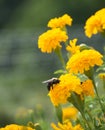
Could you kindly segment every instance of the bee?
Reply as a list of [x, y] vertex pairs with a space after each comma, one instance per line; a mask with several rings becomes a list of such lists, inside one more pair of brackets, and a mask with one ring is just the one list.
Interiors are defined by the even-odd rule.
[[57, 84], [61, 81], [57, 78], [51, 78], [51, 79], [41, 82], [43, 83], [47, 83], [47, 88], [49, 92], [50, 90], [50, 88], [53, 87], [54, 84]]

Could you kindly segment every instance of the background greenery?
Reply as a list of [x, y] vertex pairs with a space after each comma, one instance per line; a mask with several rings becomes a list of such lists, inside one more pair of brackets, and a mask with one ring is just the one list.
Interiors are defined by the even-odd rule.
[[[0, 0], [0, 96], [0, 126], [3, 126], [9, 123], [17, 122], [15, 115], [25, 108], [29, 109], [34, 108], [39, 104], [42, 106], [44, 113], [46, 113], [46, 119], [48, 122], [53, 121], [53, 111], [53, 107], [47, 95], [48, 92], [46, 86], [42, 84], [42, 80], [43, 81], [50, 78], [56, 76], [52, 73], [55, 71], [60, 67], [61, 67], [59, 62], [55, 54], [42, 54], [37, 46], [37, 40], [39, 35], [44, 32], [47, 28], [46, 26], [48, 21], [52, 18], [61, 16], [67, 12], [73, 19], [73, 24], [69, 31], [70, 39], [77, 37], [79, 39], [78, 43], [87, 43], [93, 46], [99, 50], [104, 46], [105, 40], [100, 35], [94, 36], [89, 40], [84, 34], [84, 29], [83, 29], [86, 19], [92, 15], [96, 11], [104, 7], [105, 7], [105, 1], [99, 0]], [[49, 114], [52, 116], [49, 118]], [[99, 45], [101, 42], [101, 46]]]

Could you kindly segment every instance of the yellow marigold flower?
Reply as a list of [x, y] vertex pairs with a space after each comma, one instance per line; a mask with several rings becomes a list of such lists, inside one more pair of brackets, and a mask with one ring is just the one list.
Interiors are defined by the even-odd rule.
[[87, 79], [86, 81], [82, 82], [81, 87], [83, 91], [83, 94], [87, 96], [94, 96], [94, 87], [92, 81], [93, 80]]
[[83, 50], [82, 52], [74, 54], [69, 60], [67, 63], [67, 64], [66, 68], [72, 73], [76, 73], [74, 74], [80, 73], [84, 73], [84, 71], [87, 71], [91, 68], [89, 67], [94, 67], [95, 65], [99, 66], [102, 65], [103, 62], [102, 59], [103, 56], [97, 51], [92, 49], [88, 50]]
[[105, 73], [100, 73], [99, 75], [100, 79], [101, 79], [105, 80]]
[[22, 126], [14, 124], [10, 124], [10, 125], [5, 126], [7, 127], [1, 128], [0, 129], [1, 130], [36, 130], [31, 128], [31, 127]]
[[63, 113], [63, 121], [68, 120], [66, 119], [76, 120], [78, 111], [75, 107], [67, 107], [62, 109]]
[[65, 75], [61, 75], [59, 79], [60, 81], [60, 83], [53, 85], [53, 88], [51, 88], [48, 95], [49, 95], [51, 100], [54, 105], [54, 106], [58, 106], [59, 104], [63, 104], [67, 103], [68, 99], [71, 95], [70, 91], [71, 92], [76, 92], [77, 94], [81, 94], [82, 92], [82, 90], [80, 86], [80, 79], [77, 77], [71, 74], [63, 74]]
[[58, 121], [58, 126], [56, 126], [53, 122], [51, 125], [53, 129], [54, 130], [83, 130], [83, 129], [80, 124], [73, 126], [71, 122], [67, 121], [66, 121], [62, 124], [59, 122]]
[[40, 48], [42, 52], [45, 52], [50, 53], [58, 47], [61, 47], [60, 42], [67, 42], [65, 41], [69, 38], [68, 37], [65, 31], [63, 31], [59, 28], [54, 28], [56, 29], [49, 30], [41, 35], [39, 36], [38, 43], [38, 48]]
[[70, 52], [72, 54], [76, 54], [74, 53], [80, 52], [80, 46], [76, 46], [77, 39], [76, 38], [72, 40], [71, 39], [69, 44], [66, 48], [66, 50]]
[[85, 32], [86, 36], [90, 38], [92, 35], [93, 34], [97, 34], [99, 32], [103, 32], [105, 29], [105, 8], [102, 9], [98, 11], [93, 15], [87, 19], [86, 23], [84, 29], [85, 27]]
[[48, 95], [49, 95], [51, 100], [54, 105], [55, 106], [59, 106], [57, 105], [61, 104], [67, 103], [68, 96], [69, 98], [70, 96], [69, 88], [64, 86], [60, 86], [59, 84], [56, 85], [54, 85], [54, 86], [50, 91]]
[[48, 27], [53, 28], [62, 28], [66, 26], [67, 25], [71, 26], [72, 22], [72, 18], [68, 15], [66, 14], [61, 17], [57, 18], [55, 18], [51, 19], [48, 23]]

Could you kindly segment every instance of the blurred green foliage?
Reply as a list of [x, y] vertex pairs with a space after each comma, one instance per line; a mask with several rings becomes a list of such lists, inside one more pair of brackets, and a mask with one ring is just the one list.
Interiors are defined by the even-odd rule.
[[105, 1], [94, 0], [90, 1], [92, 0], [55, 0], [1, 0], [0, 3], [0, 17], [1, 15], [0, 23], [0, 27], [3, 28], [3, 27], [8, 28], [6, 27], [15, 28], [34, 28], [36, 29], [38, 27], [46, 26], [47, 23], [49, 19], [54, 17], [58, 17], [64, 14], [65, 13], [67, 13], [73, 17], [75, 23], [79, 24], [80, 23], [84, 23], [86, 19], [96, 11], [105, 6]]
[[47, 80], [50, 76], [50, 79], [53, 72], [58, 65], [57, 59], [56, 59], [54, 55], [48, 56], [47, 54], [43, 55], [39, 50], [37, 46], [37, 38], [39, 34], [40, 33], [21, 31], [17, 31], [3, 30], [5, 31], [1, 31], [0, 36], [0, 96], [1, 94], [0, 103], [0, 126], [5, 126], [6, 124], [15, 122], [14, 118], [15, 114], [17, 114], [18, 109], [22, 107], [30, 108], [34, 108], [37, 104], [42, 104], [40, 105], [44, 106], [43, 110], [50, 109], [48, 110], [47, 111], [47, 115], [52, 111], [49, 98], [47, 96], [48, 91], [47, 90], [46, 85], [42, 84], [42, 80]]

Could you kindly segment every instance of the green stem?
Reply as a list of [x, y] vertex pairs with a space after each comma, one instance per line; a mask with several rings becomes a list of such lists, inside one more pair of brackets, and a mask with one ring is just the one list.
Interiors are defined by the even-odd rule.
[[90, 125], [88, 121], [85, 116], [84, 109], [84, 103], [81, 99], [79, 95], [73, 92], [72, 94], [71, 92], [71, 97], [67, 100], [70, 102], [78, 109], [82, 116], [85, 122], [86, 123], [89, 130], [92, 130]]
[[32, 123], [34, 124], [35, 121], [34, 114], [33, 110], [30, 114], [30, 118]]
[[[69, 36], [67, 28], [66, 27], [66, 26], [61, 29], [66, 32], [67, 36], [68, 34]], [[69, 39], [64, 43], [65, 47], [66, 48], [69, 44]]]
[[87, 115], [88, 113], [89, 118], [91, 121], [92, 123], [93, 121], [93, 119], [91, 113], [87, 110], [86, 109]]
[[94, 73], [94, 69], [92, 68], [90, 68], [90, 70], [85, 72], [85, 73], [93, 82], [94, 87], [97, 98], [101, 108], [102, 112], [105, 113], [104, 108], [101, 102], [98, 92], [95, 82]]
[[92, 128], [90, 126], [89, 122], [87, 120], [83, 111], [80, 111], [81, 114], [88, 127], [90, 129], [88, 130], [92, 130]]
[[62, 120], [63, 115], [61, 106], [59, 105], [56, 107], [55, 108], [57, 117], [60, 123], [64, 122]]
[[103, 87], [105, 91], [105, 78], [103, 78]]
[[93, 83], [97, 97], [98, 100], [101, 108], [102, 112], [105, 113], [104, 108], [102, 104], [99, 96], [98, 91], [96, 86], [94, 76], [93, 79]]
[[58, 56], [61, 62], [64, 69], [66, 68], [65, 62], [61, 51], [61, 48], [58, 47], [55, 51], [55, 52]]

